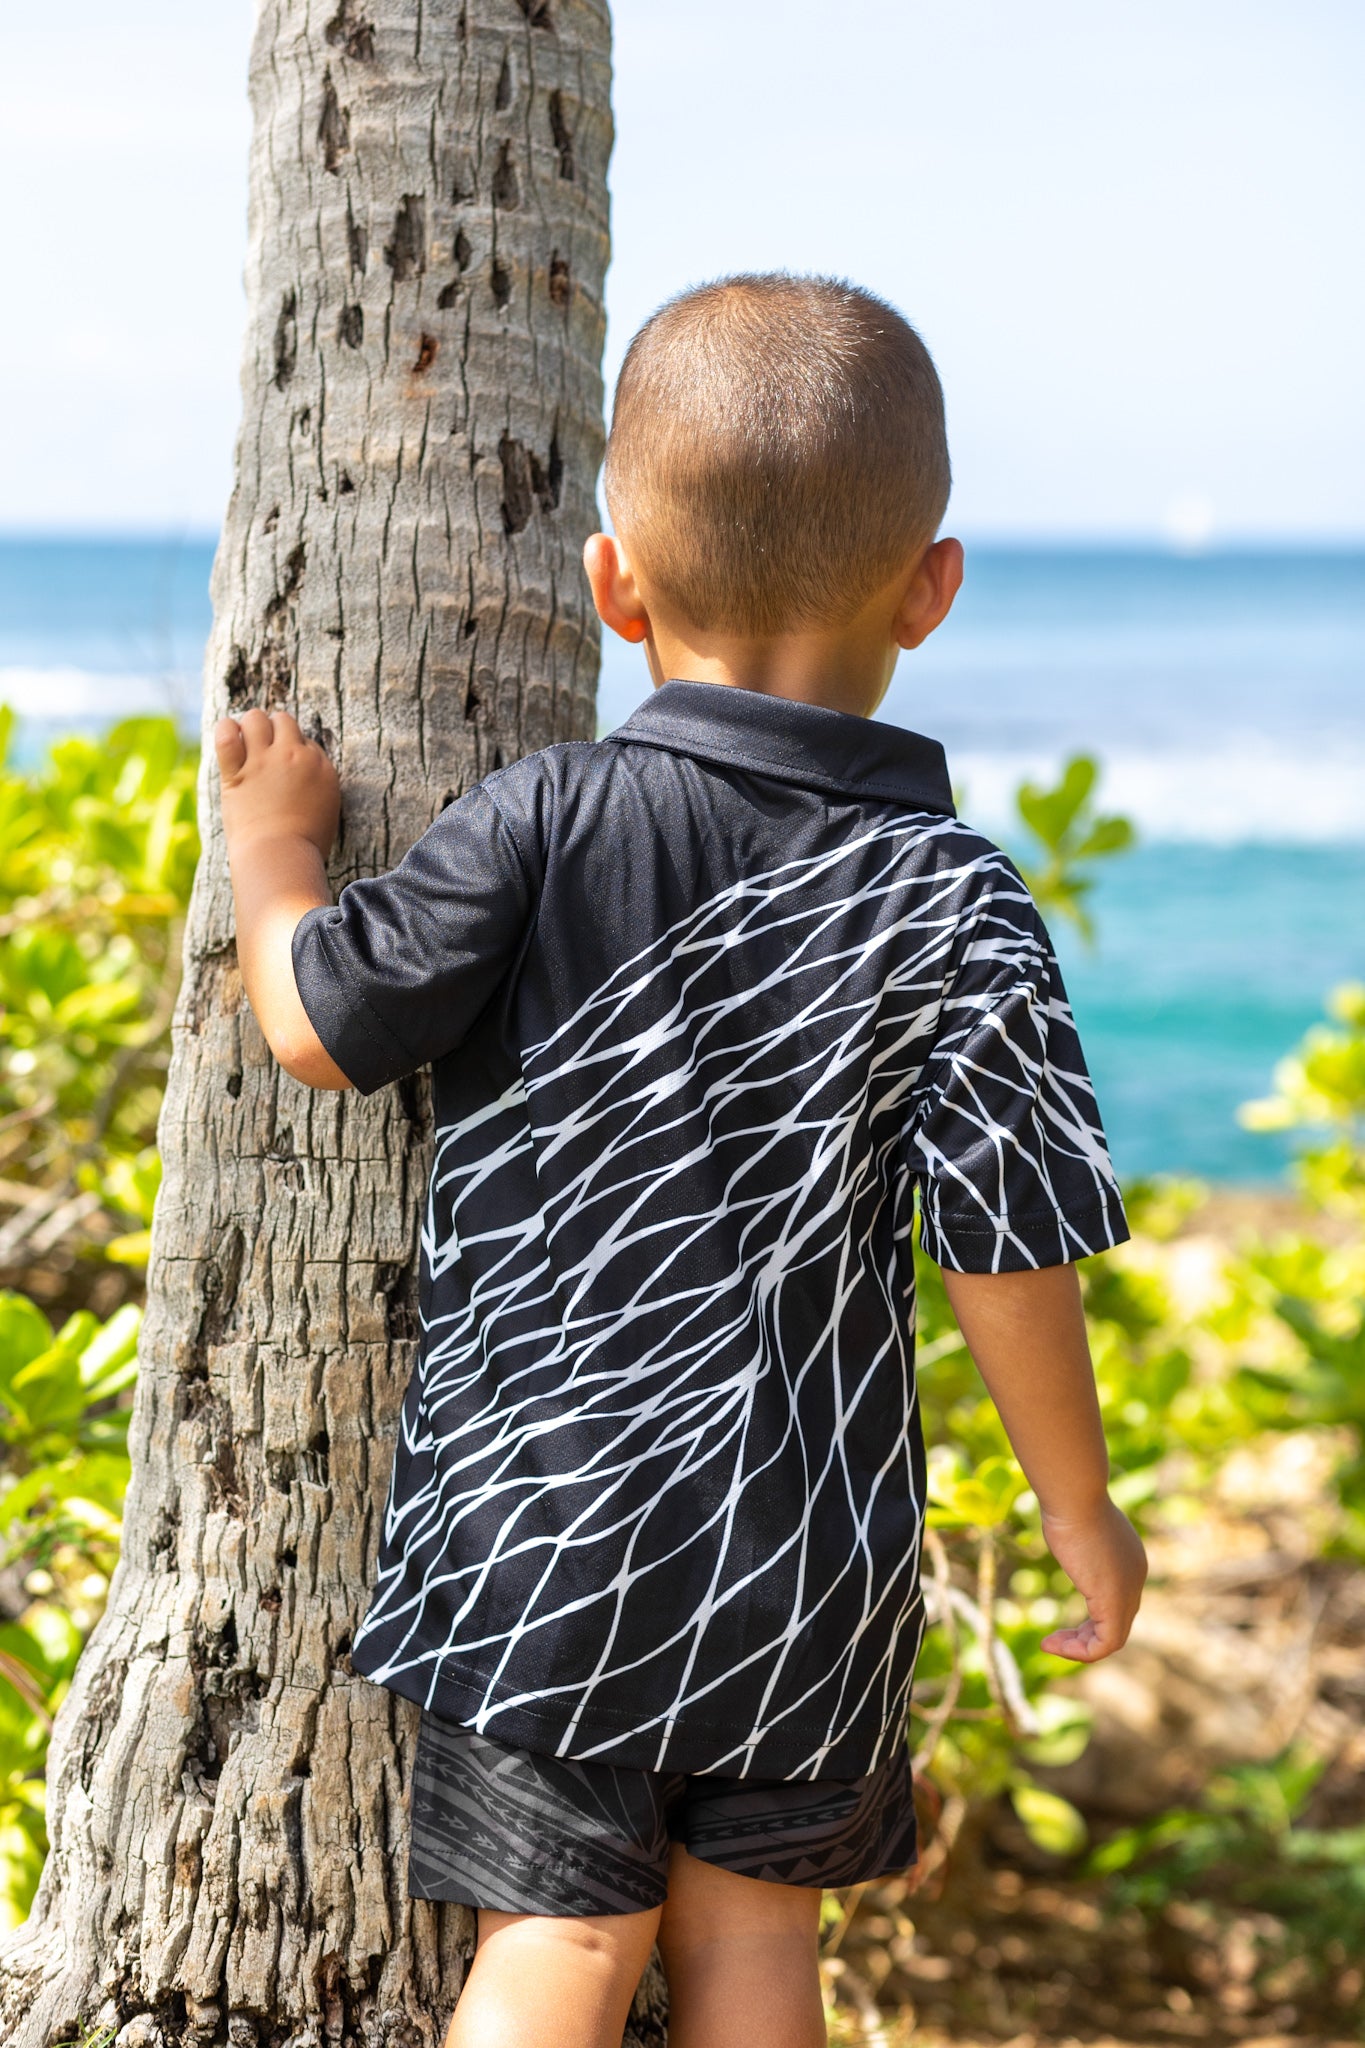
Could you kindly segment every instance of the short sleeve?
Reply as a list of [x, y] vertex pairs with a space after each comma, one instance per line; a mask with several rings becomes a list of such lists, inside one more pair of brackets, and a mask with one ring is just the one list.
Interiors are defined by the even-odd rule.
[[532, 914], [533, 892], [514, 838], [494, 799], [482, 784], [448, 807], [391, 873], [347, 885], [336, 905], [306, 912], [293, 935], [293, 967], [301, 1000], [325, 1048], [358, 1091], [366, 1095], [457, 1048], [505, 975]]
[[942, 1267], [965, 1272], [1007, 1272], [1064, 1264], [1122, 1242], [1130, 1235], [1081, 1047], [1051, 942], [1023, 881], [1000, 855], [979, 901], [963, 923], [959, 950], [947, 983], [935, 1045], [916, 1092], [909, 1136], [921, 1197], [921, 1245]]

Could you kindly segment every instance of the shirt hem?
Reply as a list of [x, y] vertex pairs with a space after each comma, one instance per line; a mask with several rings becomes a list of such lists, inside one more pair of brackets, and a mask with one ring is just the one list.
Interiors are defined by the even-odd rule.
[[[848, 1781], [869, 1775], [885, 1752], [888, 1727], [881, 1723], [870, 1741], [847, 1734], [831, 1745], [817, 1772], [798, 1768], [825, 1739], [826, 1729], [783, 1722], [781, 1735], [765, 1734], [754, 1740], [751, 1730], [689, 1717], [664, 1741], [657, 1732], [639, 1734], [636, 1721], [619, 1729], [608, 1725], [615, 1717], [604, 1713], [591, 1720], [579, 1717], [571, 1750], [561, 1748], [566, 1717], [526, 1707], [486, 1710], [486, 1680], [466, 1679], [443, 1668], [434, 1685], [418, 1671], [378, 1677], [367, 1666], [363, 1642], [352, 1655], [352, 1667], [369, 1681], [410, 1700], [439, 1719], [470, 1729], [485, 1721], [478, 1731], [510, 1746], [536, 1754], [650, 1771], [815, 1782], [822, 1780]], [[724, 1769], [743, 1750], [753, 1750], [755, 1760], [746, 1770]], [[552, 1733], [560, 1739], [546, 1745]]]
[[[1069, 1210], [1027, 1219], [1009, 1219], [998, 1225], [986, 1223], [943, 1224], [929, 1215], [921, 1215], [921, 1249], [938, 1265], [965, 1272], [999, 1270], [995, 1259], [985, 1256], [1003, 1245], [1007, 1254], [1023, 1252], [1033, 1258], [1038, 1268], [1072, 1263], [1108, 1251], [1129, 1240], [1132, 1234], [1116, 1190], [1109, 1203], [1097, 1203], [1086, 1211]], [[1067, 1239], [1074, 1241], [1074, 1250], [1066, 1251]], [[984, 1264], [976, 1263], [977, 1253], [986, 1259]], [[962, 1264], [964, 1255], [974, 1263]]]

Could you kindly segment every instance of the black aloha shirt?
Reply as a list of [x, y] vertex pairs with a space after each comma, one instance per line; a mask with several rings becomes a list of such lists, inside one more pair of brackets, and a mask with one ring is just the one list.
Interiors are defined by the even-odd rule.
[[985, 1273], [1066, 1263], [1128, 1234], [1091, 1087], [1048, 936], [1017, 871], [995, 846], [955, 819], [942, 748], [918, 735], [830, 710], [721, 686], [672, 680], [604, 740], [555, 745], [494, 774], [446, 809], [393, 873], [356, 883], [301, 922], [293, 948], [298, 987], [319, 1035], [349, 1080], [365, 1092], [432, 1064], [437, 1146], [422, 1241], [421, 1354], [405, 1398], [374, 1596], [352, 1654], [357, 1669], [444, 1717], [538, 1752], [637, 1767], [772, 1778], [858, 1777], [901, 1735], [923, 1621], [918, 1566], [926, 1487], [913, 1372], [912, 1216], [919, 1189], [924, 1249], [946, 1267]]

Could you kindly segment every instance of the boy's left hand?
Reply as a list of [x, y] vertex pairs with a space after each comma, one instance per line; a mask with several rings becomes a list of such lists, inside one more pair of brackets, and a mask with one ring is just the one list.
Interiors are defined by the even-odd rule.
[[222, 783], [222, 815], [230, 852], [257, 838], [300, 838], [312, 843], [325, 861], [335, 840], [340, 814], [340, 786], [335, 768], [319, 744], [305, 736], [294, 717], [286, 712], [251, 709], [238, 719], [225, 716], [216, 726], [213, 739]]
[[1148, 1569], [1144, 1546], [1128, 1518], [1106, 1495], [1091, 1515], [1066, 1519], [1043, 1512], [1043, 1531], [1050, 1550], [1086, 1601], [1087, 1618], [1076, 1626], [1053, 1631], [1039, 1647], [1055, 1655], [1086, 1663], [1096, 1662], [1116, 1652], [1126, 1642], [1138, 1609]]

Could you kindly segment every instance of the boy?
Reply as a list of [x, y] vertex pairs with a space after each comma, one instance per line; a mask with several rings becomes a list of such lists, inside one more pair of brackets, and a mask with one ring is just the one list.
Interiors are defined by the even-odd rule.
[[907, 1866], [915, 1852], [904, 1718], [923, 1618], [918, 1583], [925, 1472], [913, 1381], [912, 1202], [965, 1334], [1088, 1614], [1045, 1646], [1086, 1662], [1122, 1646], [1146, 1569], [1139, 1540], [1113, 1503], [1073, 1261], [1128, 1234], [1049, 939], [1016, 872], [992, 845], [956, 822], [941, 748], [872, 719], [896, 664], [945, 618], [961, 580], [960, 544], [936, 537], [950, 487], [940, 384], [919, 338], [887, 305], [837, 281], [733, 278], [673, 300], [634, 339], [617, 390], [605, 481], [616, 534], [589, 540], [584, 565], [604, 624], [645, 647], [656, 694], [606, 740], [554, 746], [495, 774], [447, 809], [392, 875], [352, 884], [333, 907], [324, 871], [339, 807], [335, 772], [289, 716], [252, 711], [216, 730], [244, 983], [272, 1049], [302, 1082], [367, 1091], [432, 1062], [437, 1146], [423, 1239], [421, 1357], [405, 1400], [375, 1595], [352, 1654], [359, 1669], [423, 1706], [413, 1791], [410, 1890], [478, 1908], [478, 1948], [447, 2048], [614, 2048], [655, 1937], [670, 1981], [671, 2048], [802, 2048], [825, 2040], [815, 1959], [820, 1892]]

